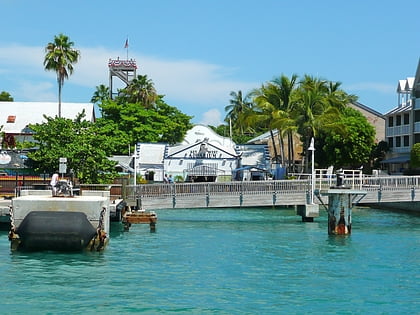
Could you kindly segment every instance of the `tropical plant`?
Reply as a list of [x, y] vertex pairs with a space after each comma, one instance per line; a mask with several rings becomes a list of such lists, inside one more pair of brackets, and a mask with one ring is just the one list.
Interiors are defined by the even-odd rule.
[[0, 94], [0, 101], [2, 101], [13, 102], [14, 100], [12, 96], [10, 95], [11, 94], [5, 91], [2, 91]]
[[61, 118], [61, 103], [62, 87], [64, 83], [64, 80], [68, 78], [74, 71], [73, 64], [77, 63], [80, 57], [80, 51], [73, 48], [74, 44], [69, 38], [69, 37], [63, 34], [58, 34], [60, 35], [55, 36], [53, 42], [48, 43], [45, 49], [46, 54], [44, 58], [44, 64], [45, 70], [50, 71], [56, 72], [58, 85], [58, 117]]
[[[342, 111], [353, 97], [349, 97], [345, 92], [338, 89], [339, 84], [333, 84], [328, 81], [307, 75], [301, 80], [299, 87], [296, 92], [296, 105], [294, 108], [294, 115], [298, 128], [298, 133], [300, 134], [304, 149], [303, 156], [307, 156], [307, 149], [312, 138], [316, 138], [318, 134], [321, 130], [327, 133], [332, 132], [339, 133], [343, 133], [345, 129], [341, 121], [340, 116]], [[308, 163], [304, 163], [307, 172], [309, 167]]]
[[97, 123], [101, 130], [111, 138], [115, 139], [116, 144], [114, 154], [126, 154], [129, 146], [139, 142], [164, 142], [172, 144], [176, 143], [182, 140], [186, 133], [192, 126], [190, 122], [191, 117], [184, 114], [174, 107], [168, 106], [160, 97], [155, 103], [154, 109], [147, 109], [137, 103], [128, 103], [120, 104], [115, 101], [109, 100], [99, 105], [100, 109], [102, 113], [102, 117], [98, 118]]
[[338, 131], [334, 129], [330, 130], [326, 129], [319, 132], [315, 146], [316, 148], [316, 161], [321, 168], [325, 168], [331, 165], [338, 167], [343, 167], [358, 168], [364, 165], [368, 166], [371, 158], [371, 153], [375, 145], [375, 129], [359, 111], [347, 106], [342, 111], [337, 124], [342, 126], [343, 130]]
[[108, 159], [114, 147], [112, 138], [109, 138], [101, 132], [97, 125], [84, 119], [84, 113], [80, 113], [74, 120], [55, 117], [55, 118], [44, 116], [46, 123], [30, 125], [30, 128], [35, 132], [33, 137], [36, 141], [39, 149], [27, 155], [34, 163], [34, 167], [37, 171], [45, 173], [52, 173], [58, 168], [59, 158], [66, 157], [68, 170], [72, 169], [74, 173], [81, 183], [110, 183], [117, 174], [115, 170], [115, 162]]
[[417, 144], [414, 144], [411, 150], [410, 157], [410, 166], [413, 168], [419, 168], [420, 166], [420, 143], [415, 143]]
[[96, 86], [96, 89], [90, 101], [95, 104], [104, 102], [105, 101], [110, 99], [110, 91], [109, 87], [108, 87], [103, 84]]
[[230, 93], [231, 98], [229, 102], [230, 104], [225, 107], [226, 114], [225, 118], [225, 122], [228, 123], [235, 132], [241, 135], [243, 135], [246, 129], [247, 129], [247, 125], [245, 121], [246, 113], [252, 109], [252, 102], [249, 101], [249, 94], [243, 96], [242, 92], [240, 89], [238, 92], [232, 91]]
[[144, 108], [149, 109], [153, 108], [159, 98], [153, 83], [152, 80], [147, 77], [147, 75], [139, 75], [131, 81], [128, 86], [120, 90], [117, 102], [122, 103], [126, 102], [129, 103], [137, 103], [141, 104]]

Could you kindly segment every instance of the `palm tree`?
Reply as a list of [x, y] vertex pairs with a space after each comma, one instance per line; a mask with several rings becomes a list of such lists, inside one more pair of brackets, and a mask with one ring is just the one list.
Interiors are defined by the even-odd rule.
[[45, 54], [44, 63], [45, 70], [50, 71], [55, 71], [57, 75], [58, 89], [59, 108], [58, 109], [58, 117], [61, 117], [61, 97], [62, 87], [64, 83], [64, 80], [68, 78], [74, 71], [73, 64], [77, 63], [80, 57], [80, 51], [73, 48], [74, 44], [73, 42], [69, 40], [69, 37], [63, 34], [58, 34], [60, 35], [54, 37], [54, 41], [47, 44], [45, 48], [46, 56]]
[[156, 102], [159, 98], [153, 83], [152, 80], [147, 78], [147, 75], [139, 75], [132, 80], [128, 86], [121, 91], [121, 95], [122, 99], [130, 103], [140, 103], [145, 107], [143, 108], [149, 109], [154, 107]]
[[273, 79], [271, 82], [276, 88], [281, 102], [281, 106], [280, 107], [283, 113], [283, 117], [278, 122], [281, 131], [287, 136], [288, 148], [288, 167], [290, 168], [291, 163], [293, 171], [295, 167], [294, 149], [294, 145], [293, 136], [297, 130], [296, 122], [293, 117], [293, 112], [295, 104], [293, 97], [294, 95], [298, 77], [296, 74], [293, 74], [290, 79], [286, 76], [282, 75], [278, 78]]
[[93, 95], [90, 102], [95, 104], [101, 102], [101, 103], [105, 101], [110, 99], [110, 91], [109, 87], [106, 86], [102, 84], [98, 86], [96, 86], [96, 90]]
[[[331, 130], [342, 131], [346, 129], [338, 123], [342, 108], [346, 105], [347, 99], [345, 98], [341, 99], [337, 96], [342, 96], [344, 92], [338, 89], [339, 85], [335, 84], [331, 84], [331, 82], [310, 76], [305, 75], [301, 82], [297, 92], [297, 102], [294, 111], [295, 118], [298, 126], [298, 131], [301, 136], [304, 147], [304, 157], [307, 156], [307, 149], [312, 137], [316, 138], [317, 135], [320, 130]], [[309, 166], [304, 163], [308, 171]]]
[[244, 98], [241, 89], [237, 92], [231, 91], [230, 94], [231, 98], [229, 102], [231, 104], [227, 106], [226, 105], [225, 110], [227, 113], [224, 121], [229, 123], [233, 122], [232, 126], [234, 130], [239, 131], [241, 135], [243, 135], [246, 127], [245, 116], [246, 118], [245, 112], [249, 111], [252, 107], [252, 103], [249, 100], [249, 95], [245, 95]]

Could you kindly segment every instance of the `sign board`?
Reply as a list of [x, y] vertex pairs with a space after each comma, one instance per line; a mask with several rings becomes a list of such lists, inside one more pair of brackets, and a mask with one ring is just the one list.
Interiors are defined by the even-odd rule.
[[59, 158], [59, 173], [63, 174], [67, 172], [67, 158]]

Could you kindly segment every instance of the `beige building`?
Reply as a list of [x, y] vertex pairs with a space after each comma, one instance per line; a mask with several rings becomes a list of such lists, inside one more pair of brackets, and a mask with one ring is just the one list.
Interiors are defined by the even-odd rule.
[[375, 142], [377, 143], [381, 141], [385, 141], [386, 140], [385, 135], [385, 116], [379, 112], [373, 109], [358, 102], [354, 102], [347, 105], [357, 110], [365, 116], [370, 124], [375, 128], [376, 133], [376, 137]]

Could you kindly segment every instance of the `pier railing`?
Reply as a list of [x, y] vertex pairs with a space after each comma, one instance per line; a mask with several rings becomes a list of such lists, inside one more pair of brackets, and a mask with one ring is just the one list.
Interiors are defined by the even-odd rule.
[[[130, 202], [150, 209], [169, 208], [235, 207], [256, 206], [296, 205], [307, 204], [311, 190], [311, 180], [309, 176], [307, 179], [286, 180], [253, 181], [213, 183], [186, 183], [164, 184], [151, 184], [132, 186], [127, 186], [125, 190], [127, 194], [126, 199]], [[374, 177], [364, 175], [358, 172], [345, 175], [343, 183], [346, 188], [356, 189], [366, 191], [367, 195], [360, 202], [367, 203], [420, 201], [420, 176], [396, 176]], [[334, 176], [329, 177], [322, 174], [316, 177], [314, 190], [321, 190], [329, 189], [337, 184]]]
[[[312, 189], [312, 182], [309, 174], [300, 174], [302, 178], [291, 180], [245, 181], [201, 183], [185, 183], [165, 184], [161, 183], [134, 185], [119, 184], [101, 185], [80, 185], [80, 191], [82, 195], [84, 190], [109, 190], [111, 199], [124, 198], [129, 204], [142, 206], [149, 209], [176, 208], [235, 207], [258, 206], [275, 206], [302, 205], [308, 203]], [[344, 173], [343, 183], [346, 188], [356, 189], [366, 191], [366, 195], [359, 203], [364, 204], [371, 204], [385, 202], [403, 202], [420, 201], [420, 176], [382, 176], [378, 177], [365, 175], [358, 171]], [[314, 191], [326, 190], [336, 185], [336, 174], [326, 174], [323, 169], [318, 171], [314, 183]], [[14, 195], [18, 196], [21, 190], [30, 189], [40, 189], [40, 187], [31, 186], [18, 186]]]

